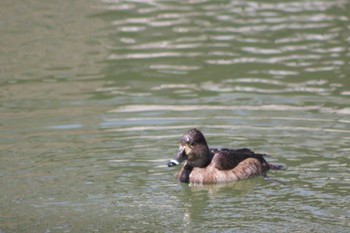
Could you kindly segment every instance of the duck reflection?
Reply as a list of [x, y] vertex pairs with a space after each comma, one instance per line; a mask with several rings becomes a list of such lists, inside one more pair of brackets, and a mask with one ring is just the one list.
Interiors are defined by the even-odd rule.
[[179, 183], [180, 187], [181, 185], [182, 193], [178, 196], [180, 199], [180, 203], [182, 203], [184, 211], [183, 222], [184, 228], [191, 232], [192, 223], [190, 223], [205, 221], [206, 217], [205, 213], [208, 207], [212, 205], [220, 205], [220, 201], [226, 205], [228, 199], [236, 197], [238, 198], [245, 195], [257, 187], [262, 185], [265, 182], [263, 177], [259, 177], [250, 179], [237, 182], [207, 185], [190, 184]]

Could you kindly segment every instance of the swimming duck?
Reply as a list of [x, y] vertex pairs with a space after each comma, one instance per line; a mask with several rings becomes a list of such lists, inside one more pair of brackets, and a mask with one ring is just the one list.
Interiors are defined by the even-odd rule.
[[175, 166], [186, 160], [186, 163], [175, 177], [181, 182], [199, 184], [210, 184], [232, 182], [258, 176], [266, 176], [266, 172], [269, 170], [280, 170], [284, 168], [279, 165], [274, 165], [267, 162], [264, 158], [265, 154], [257, 154], [247, 148], [239, 149], [225, 149], [209, 148], [204, 135], [196, 128], [188, 130], [180, 139], [179, 148], [176, 158], [169, 161], [167, 165], [171, 167]]

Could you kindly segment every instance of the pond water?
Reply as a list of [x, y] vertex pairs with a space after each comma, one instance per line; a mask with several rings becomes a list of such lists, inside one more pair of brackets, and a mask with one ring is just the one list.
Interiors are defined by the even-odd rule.
[[[147, 0], [33, 1], [18, 1], [2, 0], [0, 4], [0, 126], [0, 232], [115, 232], [132, 231], [167, 232], [350, 232], [350, 168], [349, 164], [350, 142], [350, 35], [349, 2], [345, 0], [275, 1], [197, 0], [165, 1]], [[167, 168], [166, 163], [175, 156], [180, 136], [187, 130], [194, 127], [201, 129], [212, 147], [250, 148], [257, 152], [268, 154], [267, 161], [288, 166], [286, 171], [269, 172], [269, 180], [260, 177], [226, 185], [193, 186], [178, 183], [174, 176], [179, 168]]]

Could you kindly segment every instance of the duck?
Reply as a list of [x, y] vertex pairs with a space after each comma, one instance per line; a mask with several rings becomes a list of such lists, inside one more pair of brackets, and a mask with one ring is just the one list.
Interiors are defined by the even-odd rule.
[[179, 149], [175, 158], [170, 160], [167, 164], [169, 168], [181, 164], [184, 160], [185, 162], [183, 166], [176, 176], [176, 179], [181, 182], [193, 184], [212, 184], [234, 182], [259, 176], [267, 177], [266, 175], [268, 170], [281, 170], [285, 167], [281, 165], [276, 165], [269, 163], [265, 160], [265, 154], [259, 154], [254, 152], [247, 148], [237, 149], [215, 148], [209, 148], [205, 138], [201, 131], [195, 128], [189, 130], [180, 138], [179, 145]]

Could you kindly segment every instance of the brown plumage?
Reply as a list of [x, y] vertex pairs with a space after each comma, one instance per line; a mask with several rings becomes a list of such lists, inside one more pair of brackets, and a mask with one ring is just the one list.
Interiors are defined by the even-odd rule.
[[174, 166], [186, 160], [185, 164], [176, 176], [179, 181], [188, 183], [207, 184], [230, 182], [236, 181], [262, 175], [265, 176], [268, 170], [279, 170], [283, 168], [282, 166], [269, 164], [264, 158], [264, 154], [257, 154], [250, 150], [245, 148], [236, 150], [232, 149], [209, 149], [206, 141], [202, 133], [197, 129], [191, 129], [184, 134], [180, 139], [179, 150], [175, 159], [168, 162], [169, 167]]

